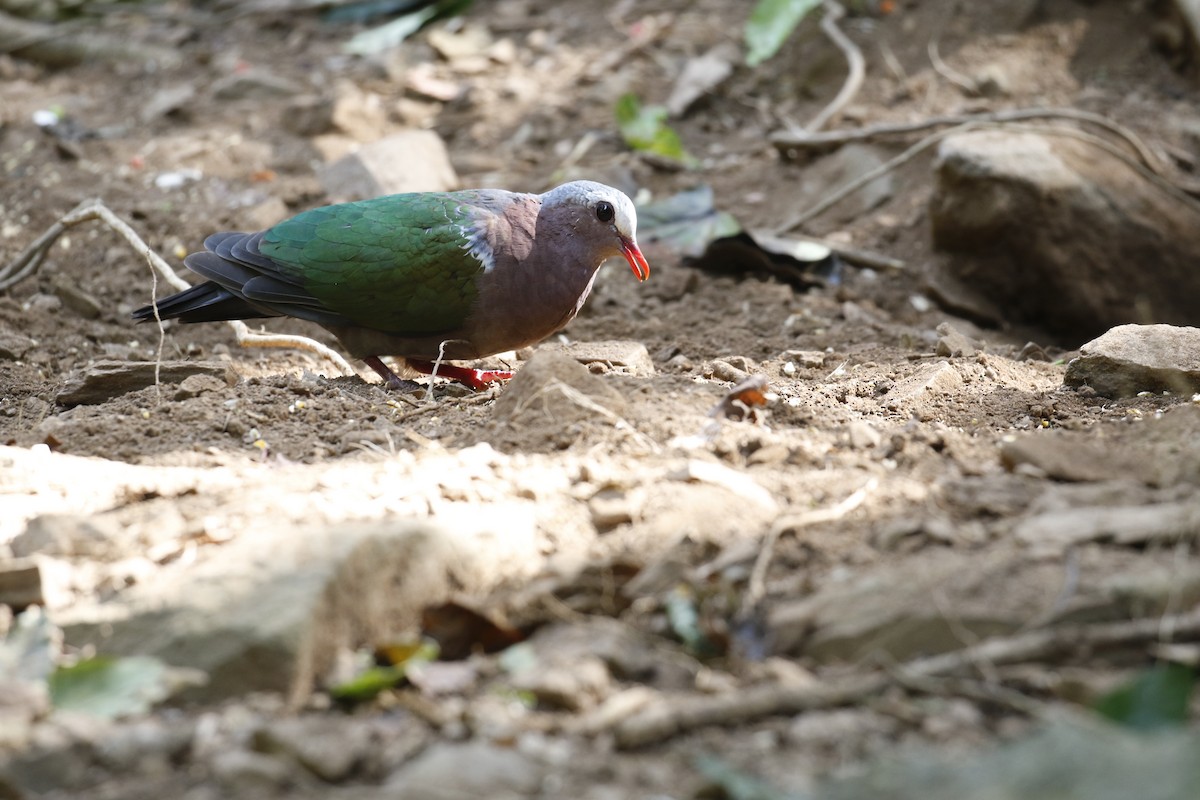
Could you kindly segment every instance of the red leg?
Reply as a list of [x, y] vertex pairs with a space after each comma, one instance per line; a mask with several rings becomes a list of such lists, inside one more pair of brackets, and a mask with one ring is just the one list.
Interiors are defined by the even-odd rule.
[[[437, 367], [437, 375], [457, 381], [480, 391], [486, 389], [490, 383], [511, 379], [513, 375], [512, 371], [483, 370], [468, 368], [443, 363]], [[434, 366], [432, 362], [411, 359], [407, 359], [408, 365], [414, 369], [425, 374], [433, 374]]]

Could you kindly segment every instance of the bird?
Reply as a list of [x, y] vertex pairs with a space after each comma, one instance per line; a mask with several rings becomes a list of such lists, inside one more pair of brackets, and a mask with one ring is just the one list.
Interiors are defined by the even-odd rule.
[[205, 238], [203, 251], [187, 255], [184, 265], [206, 280], [131, 313], [139, 321], [175, 319], [192, 323], [288, 316], [310, 321], [330, 331], [351, 355], [364, 361], [392, 389], [413, 389], [380, 359], [394, 356], [410, 371], [452, 378], [477, 390], [512, 377], [511, 371], [471, 369], [441, 361], [478, 359], [537, 343], [568, 325], [589, 295], [600, 265], [610, 258], [623, 255], [639, 282], [649, 278], [650, 267], [636, 240], [637, 215], [633, 202], [620, 190], [595, 181], [568, 181], [540, 195], [495, 189], [402, 193], [306, 210], [261, 232], [218, 232]]

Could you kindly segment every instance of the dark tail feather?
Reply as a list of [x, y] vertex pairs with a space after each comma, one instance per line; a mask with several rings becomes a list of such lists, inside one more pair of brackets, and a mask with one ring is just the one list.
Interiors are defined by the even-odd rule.
[[[207, 281], [158, 301], [158, 317], [164, 320], [177, 319], [185, 323], [192, 323], [262, 318], [276, 315], [254, 306], [213, 282]], [[139, 322], [155, 319], [154, 306], [148, 305], [134, 311], [131, 316]]]

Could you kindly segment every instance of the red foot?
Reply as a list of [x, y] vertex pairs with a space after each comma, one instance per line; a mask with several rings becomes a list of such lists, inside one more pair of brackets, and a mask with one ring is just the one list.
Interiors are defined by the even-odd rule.
[[[492, 383], [511, 379], [514, 373], [510, 371], [490, 370], [481, 370], [442, 363], [437, 369], [437, 375], [460, 382], [478, 391], [484, 390]], [[433, 374], [434, 366], [432, 362], [411, 359], [407, 359], [408, 365], [414, 369], [425, 374]]]

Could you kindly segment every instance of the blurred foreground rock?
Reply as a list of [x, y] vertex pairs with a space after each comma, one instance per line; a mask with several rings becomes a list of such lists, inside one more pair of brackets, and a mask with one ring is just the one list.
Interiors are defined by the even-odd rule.
[[1194, 755], [1200, 748], [1200, 736], [1194, 731], [1178, 730], [1150, 736], [1083, 720], [1071, 723], [1059, 722], [1025, 739], [981, 753], [947, 755], [944, 750], [910, 752], [906, 758], [881, 761], [849, 777], [830, 781], [814, 792], [803, 796], [808, 800], [849, 800], [853, 798], [886, 797], [895, 800], [957, 800], [964, 798], [986, 798], [990, 800], [1142, 800], [1175, 800], [1193, 796], [1200, 781], [1200, 762]]
[[[414, 632], [422, 607], [446, 599], [454, 588], [465, 587], [485, 591], [494, 587], [503, 574], [539, 562], [532, 521], [513, 517], [505, 520], [504, 537], [492, 537], [468, 526], [445, 528], [428, 523], [398, 520], [302, 527], [258, 521], [249, 532], [210, 552], [198, 563], [160, 572], [111, 601], [77, 605], [57, 618], [71, 646], [95, 646], [101, 653], [154, 655], [169, 663], [206, 670], [211, 680], [196, 693], [210, 700], [258, 690], [280, 691], [299, 701], [331, 670], [338, 652]], [[510, 564], [510, 570], [494, 569], [496, 563]]]
[[1124, 322], [1161, 322], [1184, 325], [1200, 323], [1200, 269], [1200, 206], [1180, 192], [1169, 192], [1100, 147], [1069, 138], [997, 131], [976, 131], [949, 136], [940, 144], [936, 166], [936, 187], [929, 206], [935, 246], [951, 256], [942, 260], [946, 274], [941, 280], [956, 288], [944, 295], [973, 291], [1007, 320], [1032, 323], [1074, 345]]

